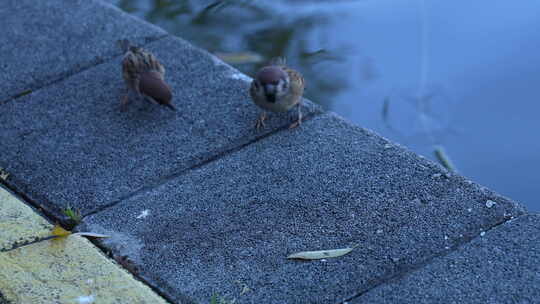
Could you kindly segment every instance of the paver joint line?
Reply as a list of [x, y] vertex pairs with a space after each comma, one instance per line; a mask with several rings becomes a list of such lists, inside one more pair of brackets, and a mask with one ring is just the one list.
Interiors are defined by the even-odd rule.
[[[137, 280], [138, 280], [164, 299], [166, 301], [172, 304], [177, 302], [170, 297], [167, 293], [162, 291], [159, 287], [154, 285], [150, 283], [148, 279], [147, 279], [138, 272], [135, 272], [129, 269], [114, 259], [114, 258], [110, 249], [103, 245], [100, 239], [94, 238], [87, 239], [107, 257], [111, 259], [116, 261], [117, 265], [122, 268], [128, 272]], [[176, 295], [182, 297], [182, 304], [193, 304], [197, 302], [182, 295]]]
[[[380, 286], [393, 281], [407, 276], [407, 275], [425, 267], [433, 262], [438, 259], [446, 256], [456, 251], [460, 248], [470, 243], [474, 240], [481, 237], [479, 234], [474, 237], [466, 237], [463, 242], [454, 245], [448, 250], [440, 253], [433, 256], [429, 259], [418, 264], [406, 267], [403, 267], [404, 269], [392, 275], [385, 278], [382, 278], [372, 286], [361, 291], [343, 300], [336, 303], [337, 304], [343, 304], [354, 299], [359, 297]], [[526, 213], [513, 217], [509, 217], [504, 220], [494, 224], [482, 232], [488, 232], [510, 221], [515, 220], [519, 218], [530, 214]], [[390, 261], [399, 268], [392, 259]]]
[[[35, 92], [48, 87], [72, 77], [76, 75], [92, 68], [108, 62], [112, 61], [121, 56], [124, 56], [120, 52], [109, 55], [107, 54], [102, 57], [104, 57], [72, 71], [70, 71], [57, 75], [58, 78], [54, 78], [53, 80], [48, 82], [43, 85], [32, 88], [32, 85], [29, 85], [29, 88], [25, 89], [20, 92], [16, 93], [4, 100], [0, 101], [0, 106], [13, 101], [28, 94]], [[171, 36], [170, 34], [165, 34], [161, 35], [144, 37], [145, 41], [147, 41], [140, 46], [145, 46], [149, 44]]]
[[[187, 168], [180, 171], [161, 178], [146, 186], [143, 186], [137, 190], [130, 193], [120, 198], [82, 216], [82, 219], [100, 212], [112, 207], [121, 202], [143, 193], [150, 191], [178, 177], [187, 173], [192, 170], [199, 168], [218, 160], [226, 156], [239, 151], [248, 146], [273, 135], [283, 131], [288, 131], [288, 124], [287, 124], [255, 138], [245, 143], [229, 148], [224, 149], [224, 151], [208, 156], [203, 160]], [[324, 113], [313, 112], [306, 115], [302, 120], [303, 122], [308, 121], [316, 116], [324, 114]], [[196, 156], [193, 159], [202, 158]]]
[[44, 241], [50, 240], [56, 237], [54, 236], [48, 236], [46, 237], [38, 238], [34, 240], [26, 242], [18, 243], [14, 243], [12, 247], [4, 249], [0, 249], [0, 252], [7, 252], [23, 247], [31, 245]]
[[[36, 238], [35, 240], [22, 242], [15, 242], [11, 248], [0, 248], [0, 255], [11, 251], [15, 252], [18, 250], [26, 250], [22, 248], [29, 246], [28, 250], [32, 250], [30, 245], [35, 245], [44, 241], [49, 241], [58, 237], [49, 233], [48, 235]], [[150, 284], [136, 273], [134, 273], [125, 268], [121, 263], [116, 263], [116, 267], [121, 268], [131, 273], [132, 277], [136, 280], [138, 280], [164, 299], [168, 303], [173, 303], [173, 301], [167, 297], [167, 295], [156, 289]], [[48, 232], [52, 227], [51, 223], [53, 219], [39, 214], [35, 210], [30, 208], [24, 200], [16, 196], [15, 194], [8, 191], [11, 197], [15, 198], [18, 204], [9, 209], [16, 209], [20, 206], [24, 208], [29, 208], [34, 216], [45, 219], [50, 226], [47, 230]], [[84, 238], [94, 244], [94, 250], [102, 253], [102, 255], [112, 260], [112, 259], [105, 249], [100, 246], [96, 239], [92, 238]], [[30, 272], [32, 278], [47, 286], [47, 281], [42, 279], [38, 276], [35, 275]], [[8, 302], [0, 290], [0, 303], [11, 303], [13, 302]], [[19, 222], [15, 225], [23, 225], [24, 228], [27, 228], [24, 222]], [[63, 241], [65, 241], [70, 237], [75, 237], [73, 236], [66, 236]], [[0, 202], [2, 201], [2, 197], [0, 197]], [[63, 240], [52, 240], [55, 241], [61, 241]], [[2, 189], [0, 186], [0, 192]]]
[[1, 185], [8, 189], [18, 196], [22, 198], [25, 202], [38, 210], [45, 215], [46, 218], [58, 220], [58, 221], [62, 222], [62, 219], [58, 219], [54, 214], [45, 208], [44, 208], [38, 203], [32, 199], [27, 195], [23, 192], [18, 190], [16, 186], [11, 184], [6, 180], [0, 180], [0, 185]]

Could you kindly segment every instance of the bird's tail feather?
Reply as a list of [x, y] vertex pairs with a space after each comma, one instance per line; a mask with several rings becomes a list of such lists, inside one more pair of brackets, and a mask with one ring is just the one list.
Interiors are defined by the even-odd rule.
[[131, 45], [130, 41], [127, 39], [121, 39], [117, 41], [117, 44], [123, 52], [127, 52], [129, 49]]
[[286, 65], [286, 61], [285, 57], [273, 57], [269, 62], [270, 66], [271, 65], [285, 66]]

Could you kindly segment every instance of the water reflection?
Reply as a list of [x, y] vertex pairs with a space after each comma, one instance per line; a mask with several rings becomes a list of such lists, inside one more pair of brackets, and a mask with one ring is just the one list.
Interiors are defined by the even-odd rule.
[[233, 65], [250, 76], [269, 58], [284, 56], [290, 65], [302, 71], [307, 81], [306, 96], [358, 124], [370, 128], [383, 135], [435, 160], [434, 152], [442, 145], [461, 173], [479, 182], [528, 205], [531, 210], [540, 210], [536, 197], [536, 184], [540, 184], [540, 178], [535, 172], [540, 170], [540, 141], [530, 135], [540, 127], [537, 115], [540, 111], [540, 57], [536, 54], [540, 46], [540, 18], [540, 3], [530, 0], [516, 2], [495, 0], [430, 2], [422, 0], [410, 1], [359, 1], [275, 0], [271, 1], [225, 0], [219, 1], [115, 0], [121, 8], [148, 20], [210, 51], [235, 60]]

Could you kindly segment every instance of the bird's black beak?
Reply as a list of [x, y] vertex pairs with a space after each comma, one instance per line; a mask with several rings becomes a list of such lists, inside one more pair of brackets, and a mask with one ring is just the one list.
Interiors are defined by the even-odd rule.
[[268, 102], [273, 103], [277, 102], [276, 101], [276, 86], [271, 84], [268, 84], [264, 86], [265, 95]]
[[276, 101], [276, 97], [274, 93], [266, 93], [265, 95], [268, 102], [273, 103], [277, 102]]

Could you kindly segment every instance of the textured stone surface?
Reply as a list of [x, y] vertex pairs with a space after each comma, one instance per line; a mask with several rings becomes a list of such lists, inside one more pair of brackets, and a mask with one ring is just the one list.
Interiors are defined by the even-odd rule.
[[537, 303], [540, 298], [540, 214], [522, 216], [495, 228], [455, 251], [404, 277], [374, 289], [348, 303], [350, 303], [502, 303]]
[[34, 303], [32, 304], [68, 303], [168, 303], [139, 281], [135, 280], [131, 275], [107, 258], [87, 240], [78, 236], [70, 236], [67, 238], [45, 241], [22, 247], [6, 252], [0, 252], [0, 289], [4, 298], [10, 303], [17, 304]]
[[[141, 275], [173, 297], [183, 295], [205, 302], [215, 291], [241, 303], [334, 303], [368, 289], [386, 279], [448, 251], [482, 232], [522, 212], [520, 206], [458, 176], [445, 174], [440, 167], [416, 156], [363, 129], [352, 126], [335, 116], [325, 114], [312, 119], [299, 129], [281, 131], [230, 154], [172, 179], [160, 186], [121, 202], [104, 211], [85, 218], [84, 229], [111, 234], [112, 238], [104, 241], [116, 254], [129, 256], [141, 268]], [[297, 251], [341, 248], [358, 244], [352, 253], [340, 258], [308, 262], [285, 260], [286, 256]], [[497, 203], [490, 208], [485, 206], [488, 199]]]
[[[173, 89], [174, 101], [180, 111], [176, 112], [139, 100], [134, 100], [126, 112], [119, 112], [120, 99], [125, 89], [120, 70], [120, 58], [77, 74], [63, 81], [4, 104], [0, 113], [0, 119], [4, 128], [0, 135], [0, 165], [10, 173], [8, 183], [53, 213], [69, 205], [87, 214], [145, 187], [152, 187], [175, 175], [232, 149], [236, 149], [279, 128], [286, 128], [292, 121], [295, 112], [271, 116], [264, 130], [256, 131], [253, 126], [260, 110], [248, 98], [248, 78], [220, 62], [205, 52], [177, 38], [166, 38], [147, 45], [167, 67], [166, 78]], [[304, 113], [321, 111], [307, 100]]]
[[0, 23], [2, 30], [0, 37], [0, 103], [15, 95], [24, 94], [115, 56], [121, 53], [116, 44], [117, 39], [128, 38], [141, 43], [148, 42], [166, 34], [166, 32], [141, 20], [132, 17], [111, 5], [91, 0], [73, 0], [69, 1], [59, 0], [36, 1], [30, 0], [2, 0], [0, 4]]
[[52, 226], [49, 222], [40, 216], [28, 206], [9, 192], [0, 186], [0, 251], [6, 250], [18, 245], [30, 242], [50, 235], [50, 231]]
[[[97, 1], [52, 1], [8, 0], [0, 3], [0, 22], [4, 31], [0, 39], [0, 89], [0, 167], [10, 176], [3, 182], [57, 218], [68, 204], [88, 215], [79, 229], [112, 235], [101, 243], [117, 257], [126, 256], [131, 269], [177, 303], [208, 302], [214, 293], [237, 303], [333, 303], [352, 298], [354, 302], [472, 302], [534, 302], [538, 297], [538, 216], [524, 215], [522, 207], [457, 175], [453, 175], [366, 130], [353, 126], [331, 114], [326, 114], [306, 100], [307, 121], [299, 129], [287, 130], [293, 114], [272, 116], [265, 130], [258, 132], [252, 129], [259, 110], [250, 102], [247, 92], [249, 78], [178, 38], [167, 37], [164, 31]], [[77, 302], [82, 296], [100, 303], [159, 303], [163, 300], [118, 267], [84, 239], [74, 236], [62, 240], [42, 241], [0, 253], [0, 301], [19, 303]], [[118, 112], [118, 102], [125, 89], [120, 74], [120, 57], [114, 41], [124, 37], [146, 45], [167, 67], [166, 79], [173, 89], [177, 113], [139, 101], [133, 103], [127, 112]], [[51, 226], [18, 201], [0, 191], [0, 250], [46, 235]], [[338, 258], [307, 262], [287, 260], [285, 256], [298, 251], [341, 248], [358, 244], [350, 254]]]

